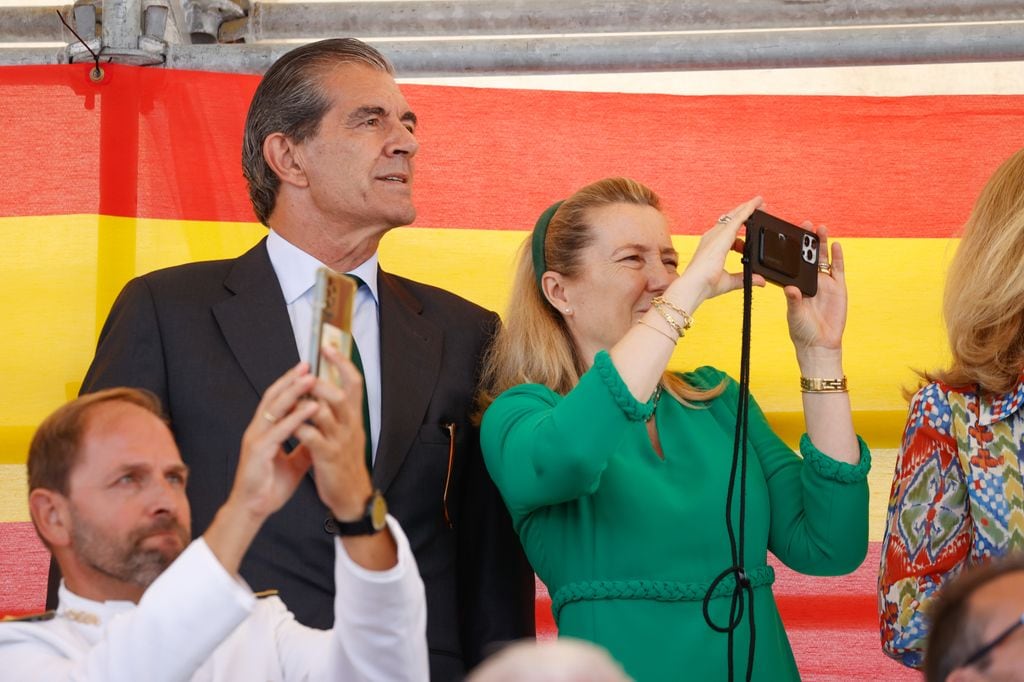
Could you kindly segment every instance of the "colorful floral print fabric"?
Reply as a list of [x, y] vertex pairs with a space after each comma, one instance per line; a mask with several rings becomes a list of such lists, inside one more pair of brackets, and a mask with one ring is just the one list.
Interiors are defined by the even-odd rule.
[[879, 584], [879, 607], [883, 651], [908, 666], [922, 666], [930, 605], [940, 587], [966, 567], [1012, 551], [1024, 549], [1024, 495], [1020, 457], [1024, 440], [1024, 375], [1012, 392], [991, 399], [974, 392], [962, 392], [938, 383], [927, 384], [913, 398], [896, 465], [881, 556]]

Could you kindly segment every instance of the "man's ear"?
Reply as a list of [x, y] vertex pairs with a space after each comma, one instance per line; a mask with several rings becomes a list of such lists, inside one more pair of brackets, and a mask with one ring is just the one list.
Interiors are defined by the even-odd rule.
[[299, 187], [308, 187], [309, 182], [303, 167], [301, 154], [298, 149], [296, 143], [282, 133], [276, 131], [265, 138], [263, 144], [263, 157], [271, 169], [282, 182]]
[[31, 517], [39, 534], [53, 547], [64, 547], [69, 545], [71, 541], [71, 519], [67, 498], [58, 492], [42, 488], [36, 488], [29, 493], [29, 509]]
[[542, 295], [554, 308], [565, 316], [572, 314], [573, 310], [569, 292], [567, 291], [565, 277], [560, 273], [548, 271], [542, 275], [541, 282]]

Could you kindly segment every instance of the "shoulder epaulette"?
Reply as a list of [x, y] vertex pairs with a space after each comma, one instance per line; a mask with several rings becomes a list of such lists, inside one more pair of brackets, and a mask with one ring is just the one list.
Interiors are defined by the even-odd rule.
[[258, 599], [262, 599], [271, 597], [278, 596], [280, 590], [274, 589], [262, 590], [264, 591], [255, 592], [253, 596]]
[[28, 614], [20, 616], [6, 616], [0, 619], [0, 623], [27, 622], [42, 622], [52, 620], [56, 614], [56, 610], [51, 610], [40, 613], [32, 614]]

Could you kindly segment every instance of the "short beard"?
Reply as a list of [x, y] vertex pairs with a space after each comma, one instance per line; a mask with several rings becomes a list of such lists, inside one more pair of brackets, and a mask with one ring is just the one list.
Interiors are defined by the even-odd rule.
[[190, 532], [179, 523], [177, 516], [161, 515], [149, 525], [134, 530], [126, 539], [111, 538], [96, 527], [76, 516], [72, 531], [72, 546], [81, 562], [100, 573], [125, 583], [147, 588], [180, 554], [182, 550], [144, 549], [140, 547], [144, 540], [155, 533], [170, 530], [174, 531], [181, 541], [181, 548], [188, 545]]

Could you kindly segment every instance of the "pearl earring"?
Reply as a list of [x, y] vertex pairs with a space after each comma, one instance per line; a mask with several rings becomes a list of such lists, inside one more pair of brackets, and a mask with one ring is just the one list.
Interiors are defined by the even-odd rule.
[[567, 314], [571, 314], [572, 310], [572, 308], [570, 307], [566, 307], [563, 311]]

